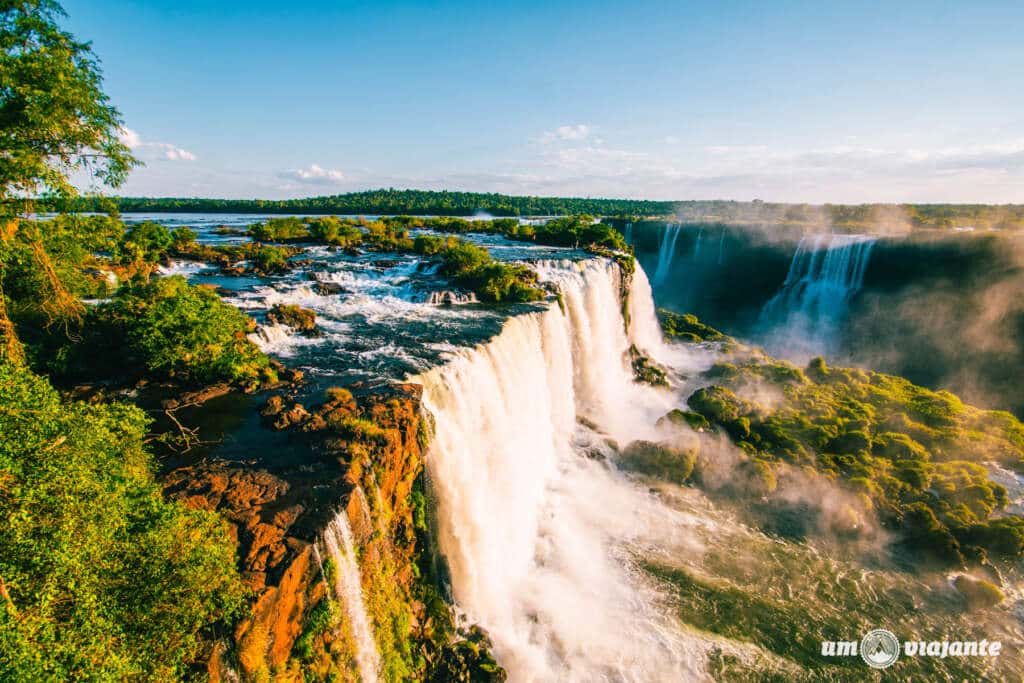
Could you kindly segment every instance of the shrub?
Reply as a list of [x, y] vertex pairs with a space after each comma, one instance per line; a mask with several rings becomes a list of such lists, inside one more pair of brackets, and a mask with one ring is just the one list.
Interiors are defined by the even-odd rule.
[[198, 234], [193, 230], [186, 226], [181, 226], [173, 231], [171, 234], [172, 242], [175, 247], [179, 247], [192, 244], [198, 238]]
[[435, 255], [441, 252], [445, 245], [445, 240], [441, 237], [433, 235], [421, 234], [414, 239], [414, 251], [418, 254], [430, 256]]
[[305, 239], [310, 235], [309, 230], [303, 221], [296, 217], [277, 217], [270, 219], [264, 223], [257, 223], [249, 226], [249, 234], [255, 239], [261, 241], [289, 241]]
[[289, 270], [288, 253], [285, 249], [269, 246], [262, 246], [253, 253], [252, 257], [254, 270], [260, 273], [267, 274], [280, 274], [285, 273]]
[[126, 231], [123, 240], [127, 248], [139, 251], [143, 259], [150, 262], [157, 262], [171, 246], [174, 240], [166, 227], [154, 222], [147, 221], [132, 226]]
[[[245, 336], [250, 319], [236, 308], [223, 303], [214, 292], [206, 288], [189, 285], [182, 276], [174, 276], [120, 291], [113, 301], [96, 308], [94, 323], [98, 328], [92, 336], [95, 345], [114, 346], [123, 345], [126, 355], [116, 360], [120, 363], [136, 361], [141, 367], [134, 369], [140, 374], [143, 369], [158, 377], [173, 378], [193, 383], [206, 383], [225, 380], [238, 382], [251, 389], [261, 382], [277, 380], [268, 360]], [[82, 349], [85, 353], [98, 352], [95, 347]]]

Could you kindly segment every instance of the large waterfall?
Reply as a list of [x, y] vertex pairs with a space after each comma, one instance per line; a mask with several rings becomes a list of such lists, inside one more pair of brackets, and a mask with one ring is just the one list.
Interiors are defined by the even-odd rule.
[[356, 659], [362, 683], [375, 683], [378, 679], [380, 659], [375, 641], [371, 622], [364, 605], [360, 572], [353, 539], [346, 512], [341, 509], [328, 525], [323, 536], [328, 556], [334, 564], [334, 583], [332, 587], [336, 598], [342, 603], [346, 611], [356, 651]]
[[816, 234], [802, 238], [795, 252], [785, 281], [774, 297], [766, 303], [761, 314], [761, 322], [769, 347], [781, 354], [793, 356], [815, 355], [831, 351], [837, 326], [844, 319], [850, 300], [861, 288], [875, 238], [864, 235], [830, 234]]
[[647, 279], [638, 268], [630, 294], [631, 330], [624, 330], [618, 266], [609, 261], [596, 259], [581, 263], [549, 263], [538, 266], [543, 279], [559, 283], [563, 305], [510, 319], [496, 338], [423, 375], [425, 405], [437, 422], [427, 461], [429, 480], [438, 497], [439, 542], [450, 567], [455, 602], [470, 622], [481, 624], [492, 636], [497, 656], [514, 681], [645, 681], [702, 679], [706, 645], [703, 639], [687, 632], [671, 617], [671, 608], [636, 564], [635, 558], [670, 549], [686, 554], [694, 553], [694, 520], [666, 506], [646, 488], [632, 482], [604, 459], [615, 460], [608, 439], [623, 445], [637, 438], [656, 438], [654, 423], [679, 398], [633, 382], [626, 355], [631, 343], [654, 353], [663, 351]]

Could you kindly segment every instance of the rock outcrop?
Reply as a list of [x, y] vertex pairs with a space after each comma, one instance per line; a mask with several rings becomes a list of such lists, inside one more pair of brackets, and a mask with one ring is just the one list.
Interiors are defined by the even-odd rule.
[[238, 624], [230, 641], [210, 648], [208, 670], [211, 680], [336, 680], [357, 680], [353, 637], [344, 610], [336, 609], [326, 573], [321, 534], [336, 512], [344, 510], [357, 547], [366, 612], [373, 621], [384, 680], [425, 679], [450, 671], [490, 672], [485, 680], [504, 681], [504, 672], [492, 659], [485, 635], [476, 630], [459, 639], [449, 607], [441, 596], [438, 577], [432, 574], [422, 488], [423, 453], [430, 429], [421, 414], [419, 384], [384, 384], [329, 389], [324, 403], [308, 408], [282, 396], [272, 396], [260, 411], [265, 426], [285, 433], [307, 453], [301, 461], [283, 465], [270, 455], [243, 462], [206, 462], [176, 469], [165, 476], [165, 493], [191, 506], [216, 511], [232, 524], [243, 578], [254, 593], [250, 613]]

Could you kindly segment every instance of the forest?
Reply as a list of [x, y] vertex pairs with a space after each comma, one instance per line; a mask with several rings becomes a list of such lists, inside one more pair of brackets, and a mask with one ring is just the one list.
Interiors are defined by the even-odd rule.
[[51, 208], [68, 208], [78, 211], [106, 211], [167, 213], [171, 212], [279, 214], [400, 215], [472, 216], [482, 214], [497, 216], [553, 216], [586, 214], [624, 219], [659, 218], [669, 221], [747, 225], [781, 225], [841, 231], [901, 231], [909, 229], [982, 229], [1015, 230], [1024, 228], [1024, 205], [946, 204], [815, 204], [722, 200], [656, 201], [627, 199], [520, 196], [484, 193], [414, 190], [392, 188], [299, 199], [237, 199], [126, 197], [83, 197], [51, 204]]

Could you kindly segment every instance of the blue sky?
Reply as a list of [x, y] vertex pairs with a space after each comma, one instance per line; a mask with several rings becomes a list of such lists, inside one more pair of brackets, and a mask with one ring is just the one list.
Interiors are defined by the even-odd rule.
[[127, 139], [146, 163], [121, 190], [125, 195], [295, 198], [385, 186], [540, 194], [680, 199], [721, 198], [822, 202], [903, 201], [1024, 202], [1024, 3], [1016, 2], [560, 2], [250, 2], [178, 0], [64, 0], [70, 30], [91, 42], [103, 63], [106, 90], [125, 117]]

